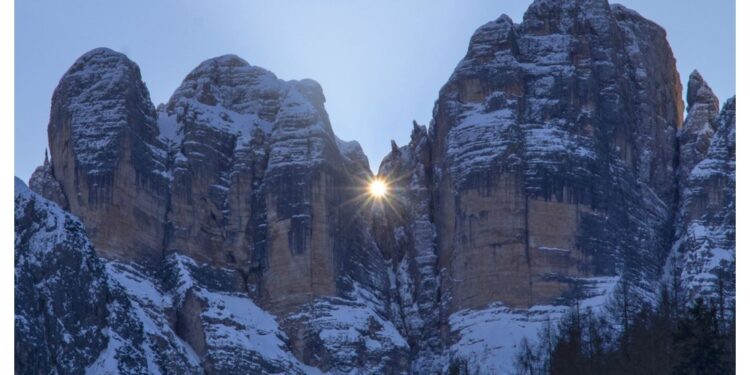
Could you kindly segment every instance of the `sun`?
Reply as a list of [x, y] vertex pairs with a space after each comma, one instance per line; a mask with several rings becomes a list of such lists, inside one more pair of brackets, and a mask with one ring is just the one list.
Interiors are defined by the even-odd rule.
[[379, 199], [383, 198], [387, 195], [388, 191], [388, 186], [386, 182], [382, 179], [376, 177], [370, 181], [369, 186], [369, 194], [374, 198]]

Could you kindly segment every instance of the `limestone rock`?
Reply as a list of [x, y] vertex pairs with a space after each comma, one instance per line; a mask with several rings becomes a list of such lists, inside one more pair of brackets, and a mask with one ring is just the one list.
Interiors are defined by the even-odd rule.
[[202, 63], [187, 76], [165, 107], [160, 108], [158, 122], [161, 136], [169, 146], [170, 202], [168, 217], [168, 231], [165, 242], [168, 249], [175, 249], [196, 259], [217, 265], [226, 264], [247, 265], [250, 261], [249, 249], [253, 244], [254, 233], [246, 233], [254, 216], [258, 214], [258, 207], [253, 207], [255, 193], [266, 169], [267, 158], [266, 139], [278, 107], [280, 82], [272, 73], [250, 65], [236, 56], [223, 56]]
[[680, 167], [678, 184], [684, 185], [695, 165], [705, 158], [707, 152], [716, 127], [715, 123], [719, 110], [719, 104], [718, 99], [698, 71], [693, 71], [689, 78], [687, 95], [688, 109], [688, 114], [682, 127], [679, 132], [679, 163]]
[[[334, 135], [325, 109], [322, 88], [313, 80], [283, 81], [231, 54], [204, 61], [188, 75], [167, 104], [155, 111], [136, 65], [121, 54], [99, 48], [82, 56], [67, 72], [55, 92], [49, 129], [52, 157], [31, 180], [43, 194], [54, 198], [56, 181], [71, 212], [81, 217], [98, 253], [107, 260], [111, 276], [136, 289], [124, 291], [152, 319], [145, 327], [155, 324], [170, 337], [152, 335], [155, 341], [183, 340], [202, 358], [197, 361], [207, 373], [314, 371], [314, 367], [343, 372], [377, 373], [408, 368], [407, 344], [395, 324], [388, 265], [370, 231], [371, 220], [361, 193], [371, 174], [366, 156], [356, 142], [344, 142]], [[251, 310], [277, 314], [268, 318], [280, 338], [275, 344], [281, 351], [269, 352], [245, 346], [250, 338], [259, 335], [246, 320], [227, 321], [221, 312], [230, 301], [238, 317]], [[192, 279], [200, 275], [202, 288], [184, 292], [177, 284], [166, 283], [157, 275], [173, 273], [175, 258], [193, 266]], [[237, 342], [226, 342], [221, 333], [234, 326]], [[362, 318], [342, 325], [337, 322], [343, 312]], [[352, 352], [373, 354], [363, 360], [351, 357]], [[141, 295], [142, 288], [151, 291], [149, 299]], [[294, 355], [314, 366], [307, 369]], [[354, 329], [358, 336], [343, 334]], [[329, 335], [339, 328], [341, 335]]]
[[443, 369], [443, 343], [440, 338], [440, 283], [436, 242], [436, 230], [433, 223], [430, 188], [431, 172], [430, 140], [426, 127], [414, 122], [409, 144], [400, 148], [396, 147], [381, 163], [378, 175], [389, 182], [393, 197], [390, 203], [382, 208], [375, 231], [378, 242], [390, 258], [393, 270], [397, 299], [404, 327], [411, 348], [412, 372], [421, 374], [437, 373]]
[[161, 258], [164, 233], [164, 218], [167, 206], [167, 184], [164, 147], [158, 139], [155, 110], [150, 100], [148, 91], [141, 79], [139, 68], [124, 55], [105, 48], [99, 48], [86, 53], [75, 62], [62, 78], [53, 95], [48, 134], [54, 176], [59, 181], [71, 212], [81, 217], [97, 251], [109, 257], [128, 260], [137, 259], [154, 262]]
[[49, 160], [47, 152], [45, 150], [45, 157], [43, 165], [36, 168], [29, 180], [29, 189], [64, 208], [68, 207], [67, 199], [63, 192], [59, 182], [55, 179], [52, 166]]
[[676, 190], [673, 183], [674, 137], [682, 118], [681, 86], [664, 30], [634, 12], [599, 0], [575, 2], [535, 1], [517, 26], [506, 15], [478, 29], [472, 39], [469, 51], [439, 95], [431, 128], [436, 195], [435, 208], [440, 263], [450, 276], [442, 278], [444, 291], [451, 299], [449, 311], [481, 307], [496, 300], [514, 308], [559, 302], [588, 277], [632, 274], [640, 281], [657, 280], [670, 237], [669, 226]]
[[682, 88], [664, 29], [631, 10], [602, 0], [536, 0], [518, 25], [505, 15], [480, 27], [471, 38], [468, 51], [438, 95], [429, 127], [414, 124], [409, 144], [399, 147], [395, 142], [377, 172], [390, 186], [386, 201], [367, 199], [366, 185], [373, 177], [368, 160], [357, 142], [336, 138], [326, 111], [323, 90], [315, 80], [286, 81], [232, 54], [206, 60], [188, 74], [167, 103], [154, 108], [137, 66], [122, 54], [103, 48], [86, 53], [65, 73], [54, 93], [48, 131], [51, 155], [32, 175], [30, 189], [16, 182], [16, 357], [21, 373], [81, 373], [88, 372], [219, 374], [443, 374], [458, 360], [477, 373], [508, 373], [521, 339], [532, 341], [573, 305], [600, 312], [618, 285], [626, 282], [643, 301], [652, 301], [660, 281], [669, 279], [691, 299], [701, 296], [733, 305], [735, 254], [735, 101], [732, 97], [719, 112], [718, 100], [697, 71], [690, 75], [687, 97], [688, 115], [683, 124]]
[[[675, 185], [676, 133], [682, 122], [681, 84], [664, 30], [629, 9], [600, 0], [580, 1], [536, 1], [530, 6], [519, 25], [505, 15], [479, 28], [473, 35], [466, 55], [439, 93], [428, 134], [429, 154], [425, 169], [429, 214], [425, 215], [434, 228], [437, 263], [430, 276], [440, 281], [439, 304], [441, 341], [449, 361], [461, 357], [481, 372], [506, 372], [513, 355], [513, 343], [484, 332], [506, 331], [508, 337], [535, 336], [525, 330], [541, 326], [544, 317], [557, 317], [571, 301], [600, 307], [619, 279], [631, 280], [646, 299], [655, 291], [671, 242], [677, 190]], [[383, 163], [387, 170], [407, 152], [403, 148], [393, 152]], [[404, 229], [424, 219], [410, 218]], [[413, 203], [404, 211], [419, 212]]]
[[153, 305], [162, 303], [162, 296], [141, 279], [133, 277], [119, 278], [111, 272], [112, 268], [97, 256], [80, 221], [55, 204], [30, 191], [19, 179], [15, 182], [15, 220], [16, 224], [15, 257], [16, 286], [15, 293], [16, 374], [56, 373], [63, 374], [103, 373], [174, 373], [201, 374], [198, 360], [177, 336], [164, 323], [164, 318], [154, 314], [158, 309]]
[[[387, 363], [401, 366], [398, 354], [404, 344], [394, 328], [382, 333], [391, 323], [389, 280], [387, 266], [367, 227], [369, 220], [362, 208], [361, 190], [370, 174], [367, 159], [356, 142], [343, 142], [334, 135], [324, 106], [325, 98], [319, 85], [311, 80], [283, 81], [264, 69], [252, 66], [236, 56], [222, 56], [202, 63], [190, 73], [160, 113], [159, 126], [166, 143], [173, 145], [169, 164], [173, 178], [168, 223], [167, 249], [213, 267], [237, 270], [245, 280], [235, 291], [248, 293], [262, 307], [279, 316], [281, 325], [289, 334], [292, 351], [309, 364], [324, 369], [360, 369], [377, 373]], [[365, 350], [365, 339], [351, 336], [314, 338], [332, 330], [326, 322], [334, 318], [340, 307], [369, 318], [350, 327], [365, 336], [375, 335], [366, 342], [378, 342], [385, 357], [375, 355], [364, 362], [337, 356], [344, 352]], [[308, 312], [321, 304], [329, 307], [312, 314]], [[370, 320], [377, 322], [376, 329], [364, 324]], [[371, 297], [371, 301], [362, 300], [362, 293]], [[332, 358], [331, 362], [322, 362], [320, 358]], [[316, 345], [321, 339], [328, 345]]]
[[15, 290], [16, 338], [16, 360], [22, 373], [48, 373], [55, 371], [66, 373], [82, 372], [107, 345], [107, 339], [102, 331], [106, 326], [106, 285], [103, 268], [87, 240], [81, 224], [54, 204], [33, 193], [20, 181], [15, 182], [15, 213], [16, 229], [15, 252], [16, 285]]
[[[688, 302], [700, 297], [718, 303], [729, 310], [735, 298], [736, 227], [735, 223], [736, 177], [735, 111], [736, 101], [734, 97], [730, 98], [718, 114], [717, 100], [705, 83], [693, 85], [701, 77], [694, 72], [689, 88], [699, 87], [704, 95], [702, 99], [693, 99], [688, 114], [681, 138], [681, 156], [685, 154], [683, 167], [685, 172], [679, 181], [680, 191], [679, 209], [675, 228], [676, 238], [664, 276], [674, 284], [674, 279], [678, 280], [678, 286], [684, 293]], [[693, 90], [688, 90], [688, 100], [699, 97]]]

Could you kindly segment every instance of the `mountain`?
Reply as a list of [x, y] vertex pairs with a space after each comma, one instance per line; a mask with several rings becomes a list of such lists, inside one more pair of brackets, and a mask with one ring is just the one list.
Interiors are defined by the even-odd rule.
[[[472, 37], [467, 54], [439, 93], [429, 130], [427, 158], [416, 161], [417, 169], [428, 170], [426, 183], [404, 189], [429, 189], [432, 224], [435, 232], [434, 248], [440, 280], [441, 336], [451, 355], [463, 358], [484, 374], [506, 369], [520, 339], [544, 325], [548, 317], [561, 315], [560, 307], [579, 301], [584, 306], [595, 306], [623, 280], [633, 284], [644, 298], [652, 298], [671, 244], [677, 191], [674, 181], [677, 131], [682, 122], [681, 86], [664, 30], [634, 12], [617, 5], [611, 7], [604, 1], [535, 1], [518, 25], [505, 15], [479, 28]], [[395, 160], [423, 152], [411, 145], [390, 155], [379, 172], [395, 180], [418, 174], [412, 168], [390, 169]]]
[[[161, 326], [191, 347], [206, 373], [309, 372], [296, 357], [325, 371], [364, 368], [375, 373], [405, 365], [405, 342], [393, 322], [387, 263], [369, 231], [370, 220], [354, 202], [361, 191], [355, 188], [370, 175], [367, 160], [358, 144], [336, 139], [323, 106], [325, 99], [319, 84], [310, 80], [285, 82], [235, 56], [223, 56], [200, 63], [186, 78], [166, 105], [154, 108], [136, 65], [122, 54], [101, 47], [82, 56], [63, 77], [54, 94], [49, 128], [51, 159], [32, 177], [31, 186], [59, 186], [71, 213], [80, 217], [97, 252], [106, 262], [110, 277], [121, 282], [132, 300], [143, 300], [142, 287], [151, 290], [148, 305]], [[363, 360], [357, 353], [366, 350], [378, 355]], [[338, 316], [345, 316], [353, 321], [341, 327]], [[168, 365], [158, 370], [166, 374], [174, 370]]]
[[735, 282], [735, 203], [736, 197], [735, 174], [735, 97], [728, 99], [720, 110], [717, 98], [698, 72], [694, 71], [690, 76], [687, 95], [688, 115], [679, 135], [680, 165], [678, 184], [680, 196], [676, 221], [676, 237], [665, 272], [666, 277], [676, 278], [690, 300], [700, 297], [710, 300], [720, 299], [728, 304], [734, 300]]
[[102, 47], [82, 55], [63, 76], [53, 95], [48, 132], [50, 153], [26, 186], [16, 180], [16, 373], [397, 374], [449, 373], [460, 367], [484, 374], [510, 372], [522, 342], [530, 342], [574, 306], [602, 312], [625, 285], [643, 303], [655, 303], [661, 283], [682, 291], [691, 301], [701, 296], [731, 305], [734, 298], [735, 98], [720, 108], [716, 97], [697, 71], [689, 77], [685, 120], [680, 79], [664, 29], [627, 8], [602, 0], [534, 1], [518, 25], [505, 15], [480, 27], [471, 38], [468, 51], [439, 93], [429, 126], [414, 123], [409, 144], [393, 147], [378, 168], [378, 176], [388, 181], [390, 192], [384, 201], [370, 200], [365, 187], [374, 176], [360, 145], [337, 139], [325, 109], [323, 89], [313, 80], [287, 81], [232, 54], [206, 60], [189, 73], [166, 104], [154, 106], [137, 65], [122, 54]]
[[[272, 316], [255, 305], [249, 298], [227, 290], [219, 283], [228, 281], [225, 274], [200, 267], [189, 259], [175, 254], [165, 259], [158, 275], [136, 263], [122, 263], [101, 258], [96, 254], [81, 222], [55, 204], [32, 192], [21, 181], [16, 180], [16, 298], [17, 373], [103, 374], [182, 373], [193, 374], [238, 372], [261, 373], [312, 373], [289, 353], [285, 336]], [[200, 333], [203, 343], [195, 342], [190, 334], [199, 324], [205, 324]]]

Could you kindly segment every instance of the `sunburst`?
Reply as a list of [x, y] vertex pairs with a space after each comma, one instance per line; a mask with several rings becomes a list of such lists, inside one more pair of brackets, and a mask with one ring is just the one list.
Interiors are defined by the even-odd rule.
[[352, 192], [356, 191], [357, 193], [349, 197], [349, 199], [341, 203], [341, 207], [353, 205], [356, 206], [357, 215], [360, 211], [372, 209], [379, 213], [375, 216], [385, 213], [400, 218], [403, 211], [407, 205], [404, 200], [403, 191], [398, 187], [404, 183], [401, 180], [406, 177], [401, 177], [390, 175], [378, 175], [360, 179], [354, 184], [350, 188]]
[[390, 188], [384, 178], [375, 177], [369, 182], [368, 191], [369, 195], [374, 199], [378, 200], [386, 197]]

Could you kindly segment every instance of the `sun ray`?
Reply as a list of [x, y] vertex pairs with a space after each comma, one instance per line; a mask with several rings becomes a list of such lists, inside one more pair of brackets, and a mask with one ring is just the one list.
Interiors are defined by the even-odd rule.
[[378, 177], [374, 177], [370, 182], [368, 187], [368, 191], [371, 197], [378, 199], [383, 199], [387, 196], [389, 189], [387, 182], [383, 179]]
[[347, 200], [339, 203], [339, 207], [344, 207], [353, 205], [357, 206], [353, 215], [358, 216], [364, 210], [374, 210], [391, 215], [395, 215], [395, 219], [402, 220], [402, 211], [405, 206], [404, 198], [402, 194], [399, 182], [403, 180], [405, 176], [400, 177], [394, 176], [373, 176], [368, 178], [357, 178], [358, 181], [347, 189], [352, 193]]

